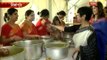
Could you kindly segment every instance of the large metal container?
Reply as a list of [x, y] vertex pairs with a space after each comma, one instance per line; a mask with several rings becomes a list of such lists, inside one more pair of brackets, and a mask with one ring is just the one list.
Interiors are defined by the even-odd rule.
[[7, 55], [5, 56], [0, 57], [0, 60], [24, 60], [24, 48], [13, 46], [6, 46], [4, 47], [0, 47], [2, 49], [6, 50], [5, 53], [7, 50]]
[[68, 44], [63, 42], [52, 42], [50, 43], [45, 45], [46, 51], [46, 55], [48, 58], [55, 59], [62, 59], [67, 57], [68, 55], [68, 51], [69, 47], [68, 49]]
[[53, 37], [49, 36], [45, 35], [47, 36], [43, 35], [45, 36], [41, 36], [41, 39], [44, 43], [45, 44], [53, 41]]
[[72, 34], [70, 33], [65, 33], [64, 31], [63, 38], [64, 40], [65, 38], [67, 42], [68, 40], [68, 42], [72, 40]]
[[25, 49], [25, 56], [26, 60], [36, 60], [40, 58], [42, 54], [42, 49], [41, 49], [43, 44], [41, 43], [44, 43], [40, 40], [27, 40], [23, 41], [19, 41], [14, 43], [14, 45], [22, 47], [26, 48]]
[[73, 47], [74, 43], [72, 39], [74, 33], [70, 33], [64, 32], [63, 36], [63, 40], [69, 43], [70, 47], [72, 45]]

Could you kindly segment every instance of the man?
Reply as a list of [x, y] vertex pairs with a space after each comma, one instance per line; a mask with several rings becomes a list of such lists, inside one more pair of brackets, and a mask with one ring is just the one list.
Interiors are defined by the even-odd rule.
[[77, 51], [78, 54], [77, 57], [77, 60], [98, 60], [98, 58], [96, 58], [100, 55], [98, 55], [98, 51], [96, 37], [93, 27], [90, 25], [89, 21], [92, 15], [92, 9], [89, 7], [85, 7], [87, 6], [83, 7], [80, 7], [77, 12], [78, 13], [77, 18], [77, 19], [81, 21], [81, 24], [79, 28], [76, 32], [73, 37], [74, 45], [75, 43], [75, 50], [74, 55]]

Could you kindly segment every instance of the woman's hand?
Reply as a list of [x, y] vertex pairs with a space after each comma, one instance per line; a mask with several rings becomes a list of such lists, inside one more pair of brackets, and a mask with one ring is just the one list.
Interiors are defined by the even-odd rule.
[[42, 36], [38, 35], [26, 35], [25, 37], [25, 41], [27, 39], [33, 40], [36, 39], [38, 39]]
[[10, 37], [11, 40], [18, 41], [22, 39], [21, 37], [15, 35], [15, 36]]
[[46, 20], [44, 19], [40, 22], [44, 25], [46, 24]]
[[51, 26], [56, 28], [61, 31], [64, 31], [64, 28], [66, 27], [62, 26], [51, 25]]

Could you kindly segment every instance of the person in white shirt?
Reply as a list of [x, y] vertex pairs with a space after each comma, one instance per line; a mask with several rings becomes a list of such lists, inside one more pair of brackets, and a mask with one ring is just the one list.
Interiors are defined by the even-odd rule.
[[84, 6], [85, 7], [80, 7], [77, 12], [77, 19], [81, 21], [81, 24], [79, 28], [76, 32], [73, 37], [74, 44], [75, 46], [75, 50], [72, 57], [74, 58], [74, 56], [77, 52], [77, 55], [76, 60], [98, 60], [97, 56], [98, 57], [99, 56], [98, 53], [97, 42], [95, 33], [93, 28], [90, 24], [89, 21], [92, 15], [92, 9], [90, 7]]

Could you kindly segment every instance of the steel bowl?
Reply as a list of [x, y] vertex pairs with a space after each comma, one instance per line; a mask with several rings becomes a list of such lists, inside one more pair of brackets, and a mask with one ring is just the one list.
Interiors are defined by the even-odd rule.
[[25, 56], [26, 60], [35, 60], [39, 59], [42, 55], [42, 49], [43, 41], [39, 40], [26, 40], [24, 41], [19, 41], [14, 43], [15, 47], [16, 46], [24, 47], [25, 49]]
[[65, 58], [68, 56], [68, 51], [69, 47], [68, 49], [68, 44], [64, 42], [52, 42], [50, 43], [45, 45], [46, 51], [46, 56], [52, 59], [59, 59], [57, 60]]
[[74, 33], [70, 33], [64, 32], [63, 36], [63, 40], [67, 42], [68, 43], [70, 44], [68, 45], [74, 45], [74, 43], [72, 39]]
[[46, 44], [53, 41], [53, 37], [46, 35], [42, 36], [41, 35], [41, 39], [44, 43], [45, 44]]

